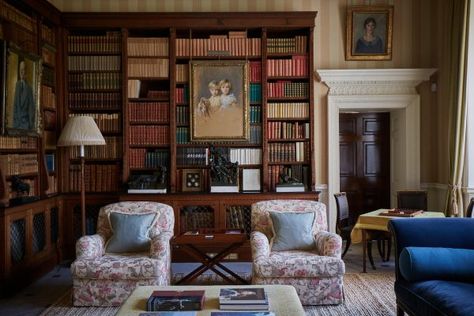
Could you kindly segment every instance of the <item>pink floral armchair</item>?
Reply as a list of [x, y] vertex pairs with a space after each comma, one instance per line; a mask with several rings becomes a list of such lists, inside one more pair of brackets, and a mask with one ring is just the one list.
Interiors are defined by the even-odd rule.
[[[75, 306], [114, 306], [119, 305], [126, 300], [131, 292], [139, 285], [170, 285], [170, 267], [171, 263], [170, 240], [173, 235], [174, 223], [174, 215], [173, 210], [169, 205], [153, 202], [119, 202], [102, 207], [99, 213], [97, 227], [97, 234], [81, 237], [76, 244], [76, 258], [71, 267], [73, 282], [73, 302]], [[109, 212], [130, 213], [158, 213], [157, 218], [149, 231], [150, 243], [150, 253], [105, 253], [106, 242], [113, 235], [108, 218]]]
[[[256, 203], [252, 205], [251, 213], [252, 221], [251, 245], [253, 262], [252, 284], [284, 284], [294, 286], [303, 305], [319, 305], [340, 304], [343, 300], [343, 276], [345, 272], [345, 265], [341, 258], [342, 241], [339, 235], [327, 231], [326, 206], [322, 203], [314, 201], [298, 200], [271, 200]], [[306, 250], [271, 251], [270, 242], [273, 235], [272, 222], [269, 212], [315, 212], [315, 219], [311, 229], [314, 237], [314, 249]]]

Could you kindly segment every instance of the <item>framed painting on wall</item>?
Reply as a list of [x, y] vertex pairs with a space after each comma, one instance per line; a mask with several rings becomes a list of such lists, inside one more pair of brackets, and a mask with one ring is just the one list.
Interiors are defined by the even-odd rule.
[[356, 6], [347, 8], [346, 31], [346, 60], [392, 60], [392, 40], [393, 18], [393, 6]]
[[191, 141], [195, 142], [210, 141], [248, 141], [249, 133], [249, 126], [248, 113], [249, 101], [248, 88], [249, 84], [248, 73], [248, 63], [245, 61], [193, 61], [190, 63], [191, 85], [190, 93], [191, 97]]
[[2, 131], [10, 135], [28, 135], [35, 136], [39, 135], [40, 127], [40, 121], [39, 117], [40, 109], [40, 101], [39, 90], [40, 92], [41, 66], [40, 57], [22, 51], [12, 45], [6, 46], [5, 42], [2, 42], [2, 54], [3, 58], [2, 81]]

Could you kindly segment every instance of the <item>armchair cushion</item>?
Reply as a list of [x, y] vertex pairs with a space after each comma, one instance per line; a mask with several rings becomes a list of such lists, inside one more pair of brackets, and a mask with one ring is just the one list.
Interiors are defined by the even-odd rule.
[[150, 247], [149, 231], [154, 224], [156, 217], [156, 213], [134, 214], [128, 214], [117, 212], [111, 212], [109, 216], [110, 225], [113, 232], [113, 234], [106, 244], [106, 253], [120, 253], [149, 251]]
[[474, 282], [474, 250], [468, 249], [430, 247], [407, 247], [402, 250], [399, 259], [399, 268], [402, 275], [406, 280], [412, 282], [416, 281], [431, 280], [466, 281]]
[[273, 236], [270, 243], [272, 251], [301, 250], [307, 250], [314, 249], [315, 245], [313, 234], [312, 232], [315, 216], [315, 212], [269, 212], [272, 222], [273, 232]]

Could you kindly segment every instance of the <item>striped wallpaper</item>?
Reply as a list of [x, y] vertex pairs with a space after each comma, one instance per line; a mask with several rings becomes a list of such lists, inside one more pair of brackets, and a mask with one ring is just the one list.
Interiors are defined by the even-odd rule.
[[[429, 83], [421, 84], [420, 91], [422, 103], [421, 142], [421, 158], [423, 162], [421, 168], [421, 182], [430, 182], [447, 183], [448, 173], [447, 137], [443, 122], [448, 115], [446, 104], [447, 96], [447, 61], [448, 44], [447, 9], [451, 0], [277, 0], [159, 0], [74, 0], [48, 0], [64, 12], [119, 12], [208, 12], [212, 11], [221, 12], [233, 11], [237, 12], [256, 11], [318, 11], [315, 32], [315, 69], [374, 68], [438, 68], [439, 72], [433, 80], [437, 80], [438, 88], [437, 92], [430, 92]], [[389, 61], [345, 61], [344, 54], [346, 7], [353, 5], [394, 5], [393, 58]], [[316, 145], [316, 183], [327, 184], [327, 118], [327, 107], [326, 100], [327, 88], [318, 82], [315, 86], [316, 121], [315, 137]]]

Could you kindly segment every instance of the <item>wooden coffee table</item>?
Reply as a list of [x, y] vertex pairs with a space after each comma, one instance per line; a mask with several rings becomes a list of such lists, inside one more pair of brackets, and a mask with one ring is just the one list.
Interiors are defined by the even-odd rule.
[[219, 311], [219, 304], [218, 297], [221, 288], [238, 288], [263, 287], [267, 291], [270, 306], [269, 311], [274, 312], [276, 316], [282, 316], [286, 315], [297, 316], [305, 316], [304, 310], [294, 287], [289, 285], [226, 285], [223, 286], [140, 286], [135, 289], [127, 300], [123, 304], [116, 315], [139, 315], [139, 313], [146, 311], [146, 303], [148, 298], [154, 290], [205, 290], [205, 301], [203, 310], [197, 312], [197, 316], [209, 316], [212, 311]]
[[[248, 282], [225, 266], [221, 262], [227, 255], [244, 244], [247, 240], [246, 234], [242, 232], [236, 233], [215, 232], [201, 233], [195, 235], [189, 234], [184, 234], [174, 237], [171, 241], [172, 246], [176, 249], [180, 249], [184, 251], [193, 258], [203, 263], [177, 282], [176, 285], [189, 283], [208, 270], [211, 270], [228, 282], [233, 283], [247, 284]], [[211, 257], [199, 247], [205, 247], [207, 246], [221, 247], [221, 250], [215, 256]]]

